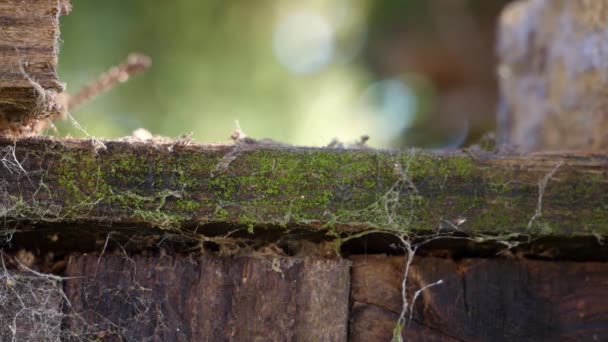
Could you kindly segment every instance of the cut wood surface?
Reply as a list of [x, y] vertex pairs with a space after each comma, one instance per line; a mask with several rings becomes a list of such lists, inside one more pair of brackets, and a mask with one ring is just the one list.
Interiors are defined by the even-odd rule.
[[127, 257], [111, 255], [100, 258], [96, 256], [82, 256], [70, 258], [65, 275], [72, 278], [66, 279], [66, 294], [70, 303], [66, 328], [71, 335], [86, 339], [102, 338], [106, 341], [141, 341], [145, 340], [172, 341], [346, 341], [348, 329], [349, 261], [342, 259], [329, 259], [262, 257], [221, 258], [212, 256], [192, 257]]
[[51, 0], [47, 1], [25, 0], [0, 0], [0, 133], [32, 133], [41, 120], [52, 115], [58, 115], [61, 109], [57, 102], [57, 94], [63, 91], [64, 85], [58, 81], [56, 70], [57, 64], [59, 28], [59, 16], [67, 4], [67, 0]]
[[[410, 341], [602, 341], [608, 334], [608, 264], [591, 262], [551, 262], [520, 259], [465, 259], [457, 261], [430, 257], [414, 257], [407, 279], [408, 304], [413, 304], [412, 321], [408, 310], [404, 336]], [[403, 256], [392, 257], [368, 255], [352, 256], [350, 336], [352, 341], [390, 341], [402, 308], [401, 286], [404, 274], [405, 260]], [[443, 282], [418, 293], [418, 298], [413, 302], [416, 291], [439, 280]]]
[[96, 142], [88, 140], [55, 140], [48, 138], [31, 138], [14, 141], [0, 140], [0, 206], [5, 222], [23, 233], [40, 225], [63, 233], [76, 227], [81, 240], [101, 227], [124, 228], [133, 233], [149, 228], [176, 233], [187, 231], [205, 235], [223, 234], [236, 228], [259, 233], [270, 227], [287, 232], [294, 228], [323, 232], [351, 234], [364, 231], [428, 233], [454, 232], [476, 236], [493, 236], [505, 239], [516, 236], [566, 238], [587, 236], [600, 239], [608, 233], [608, 156], [582, 153], [499, 155], [484, 153], [431, 154], [413, 151], [400, 153], [387, 151], [304, 148], [246, 143], [230, 146], [216, 146], [114, 142]]

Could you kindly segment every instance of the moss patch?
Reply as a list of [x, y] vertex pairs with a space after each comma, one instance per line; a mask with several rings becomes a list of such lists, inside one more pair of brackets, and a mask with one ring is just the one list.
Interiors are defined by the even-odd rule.
[[521, 234], [566, 236], [585, 234], [608, 235], [608, 178], [605, 174], [577, 166], [575, 161], [563, 166], [547, 184], [543, 197], [542, 215], [528, 228], [539, 199], [539, 183], [550, 169], [547, 160], [542, 168], [522, 167], [527, 162], [523, 157], [508, 163], [499, 158], [474, 159], [466, 155], [440, 155], [417, 152], [400, 153], [368, 150], [344, 150], [250, 147], [235, 151], [233, 147], [206, 148], [200, 147], [181, 148], [153, 145], [134, 145], [126, 143], [106, 143], [107, 150], [96, 153], [88, 147], [44, 144], [36, 141], [18, 144], [17, 152], [29, 178], [4, 172], [9, 187], [5, 190], [15, 204], [9, 218], [44, 220], [62, 218], [69, 221], [92, 220], [138, 224], [142, 223], [166, 229], [220, 222], [239, 225], [253, 232], [257, 226], [304, 226], [313, 229], [329, 229], [339, 234], [353, 234], [361, 231], [380, 230], [398, 233], [431, 232], [443, 229], [456, 229], [471, 234]]

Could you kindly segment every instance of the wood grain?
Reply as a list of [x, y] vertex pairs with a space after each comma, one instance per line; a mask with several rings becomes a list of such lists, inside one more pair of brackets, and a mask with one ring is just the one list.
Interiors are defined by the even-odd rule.
[[[600, 341], [608, 332], [608, 263], [584, 262], [552, 262], [523, 259], [465, 259], [457, 261], [430, 257], [415, 257], [407, 280], [408, 300], [411, 304], [413, 294], [422, 287], [442, 279], [443, 283], [422, 291], [415, 304], [413, 318], [404, 335], [408, 340], [422, 341]], [[352, 257], [351, 320], [350, 331], [351, 341], [390, 341], [402, 306], [401, 293], [401, 284], [404, 268], [404, 257], [390, 257], [374, 255]]]
[[81, 256], [70, 259], [65, 276], [77, 278], [66, 280], [66, 291], [70, 304], [68, 329], [70, 334], [89, 338], [102, 337], [107, 341], [123, 340], [138, 341], [149, 339], [167, 341], [346, 341], [347, 335], [349, 283], [349, 262], [343, 259], [255, 258], [251, 257], [227, 258], [210, 256], [194, 257], [147, 257], [137, 256], [132, 259], [118, 256]]
[[58, 81], [56, 72], [59, 47], [59, 17], [65, 5], [65, 0], [38, 1], [34, 0], [0, 0], [0, 134], [14, 133], [13, 134], [33, 132], [37, 127], [38, 123], [46, 118], [59, 115], [62, 109], [57, 96], [64, 90], [64, 85]]

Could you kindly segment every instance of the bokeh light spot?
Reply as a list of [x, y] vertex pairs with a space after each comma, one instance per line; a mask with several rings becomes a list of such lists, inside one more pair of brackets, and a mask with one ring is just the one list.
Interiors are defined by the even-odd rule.
[[302, 74], [308, 74], [319, 70], [328, 64], [332, 59], [334, 54], [335, 40], [335, 33], [333, 28], [325, 17], [316, 13], [308, 11], [298, 11], [282, 17], [274, 30], [273, 45], [274, 53], [279, 62], [293, 73]]
[[402, 81], [398, 79], [387, 79], [376, 82], [368, 87], [362, 95], [362, 105], [365, 115], [371, 119], [375, 124], [377, 131], [382, 132], [382, 143], [386, 143], [396, 137], [409, 127], [414, 121], [417, 110], [417, 98], [414, 90]]

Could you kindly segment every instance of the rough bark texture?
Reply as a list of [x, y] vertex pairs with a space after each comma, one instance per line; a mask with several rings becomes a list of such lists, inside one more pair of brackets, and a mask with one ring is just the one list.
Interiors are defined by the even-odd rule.
[[221, 258], [212, 256], [192, 257], [141, 257], [127, 258], [113, 255], [100, 258], [93, 256], [83, 256], [70, 258], [65, 276], [77, 278], [66, 280], [66, 293], [70, 303], [68, 329], [71, 335], [86, 338], [104, 337], [104, 341], [124, 340], [133, 341], [155, 340], [164, 341], [345, 341], [347, 337], [349, 286], [349, 261], [342, 259], [329, 259], [262, 257]]
[[[547, 262], [522, 259], [465, 259], [458, 261], [428, 257], [415, 257], [407, 278], [408, 303], [412, 305], [414, 293], [426, 285], [442, 280], [442, 284], [430, 287], [420, 293], [413, 306], [414, 310], [412, 319], [403, 336], [413, 341], [600, 341], [608, 334], [608, 263]], [[351, 318], [350, 333], [353, 341], [390, 341], [402, 307], [401, 285], [404, 273], [404, 257], [367, 256], [352, 256]]]
[[498, 52], [500, 61], [499, 74], [502, 102], [499, 109], [498, 126], [502, 142], [514, 144], [525, 150], [589, 149], [604, 150], [608, 148], [608, 58], [608, 0], [527, 0], [516, 2], [506, 8], [499, 23], [499, 39]]
[[39, 1], [35, 0], [0, 0], [0, 134], [19, 134], [35, 132], [39, 126], [46, 118], [57, 115], [62, 111], [58, 96], [64, 89], [64, 85], [58, 81], [56, 72], [58, 49], [59, 26], [58, 17], [68, 4], [66, 0]]
[[162, 232], [178, 234], [195, 231], [202, 235], [224, 234], [234, 228], [261, 233], [269, 227], [286, 233], [298, 226], [306, 231], [351, 234], [369, 230], [402, 233], [456, 233], [507, 239], [520, 236], [561, 238], [605, 236], [608, 232], [608, 160], [606, 156], [586, 154], [533, 154], [522, 156], [508, 156], [488, 154], [430, 154], [414, 151], [401, 153], [371, 150], [337, 150], [242, 144], [235, 146], [183, 146], [172, 144], [163, 145], [107, 141], [104, 146], [81, 140], [24, 139], [0, 142], [0, 206], [3, 218], [21, 233], [42, 225], [52, 230], [54, 222], [62, 222], [57, 239], [37, 239], [39, 244], [60, 245], [71, 241], [63, 239], [70, 232], [78, 232], [77, 243], [81, 244], [92, 234], [104, 239], [107, 232], [99, 227], [125, 228], [128, 235], [146, 231], [146, 227]]

